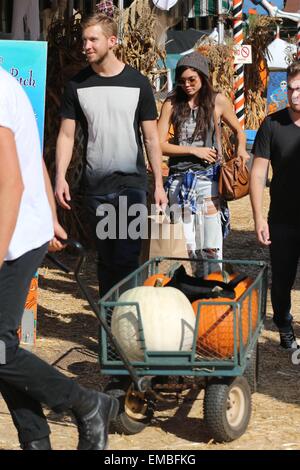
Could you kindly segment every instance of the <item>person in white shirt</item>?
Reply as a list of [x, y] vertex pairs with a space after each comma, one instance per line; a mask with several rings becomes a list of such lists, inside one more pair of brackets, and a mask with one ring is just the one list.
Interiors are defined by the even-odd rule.
[[118, 401], [108, 395], [85, 389], [30, 352], [19, 347], [17, 331], [22, 319], [25, 302], [31, 279], [41, 263], [49, 245], [52, 250], [59, 250], [64, 246], [60, 239], [66, 239], [67, 235], [57, 220], [54, 197], [49, 177], [42, 158], [38, 130], [34, 113], [26, 93], [14, 78], [0, 67], [0, 392], [6, 403], [18, 432], [21, 448], [25, 450], [51, 450], [50, 430], [42, 408], [42, 403], [57, 412], [71, 411], [77, 420], [79, 435], [78, 450], [101, 450], [106, 448], [109, 422], [118, 412]]

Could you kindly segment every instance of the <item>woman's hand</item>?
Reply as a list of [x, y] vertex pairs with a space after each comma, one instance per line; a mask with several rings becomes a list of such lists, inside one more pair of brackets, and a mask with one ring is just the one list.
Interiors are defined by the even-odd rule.
[[242, 149], [238, 149], [237, 152], [237, 156], [241, 157], [243, 159], [243, 163], [245, 163], [250, 160], [250, 157], [246, 150], [244, 148]]
[[200, 159], [207, 163], [215, 163], [217, 158], [217, 152], [214, 148], [204, 147], [191, 147], [191, 153]]

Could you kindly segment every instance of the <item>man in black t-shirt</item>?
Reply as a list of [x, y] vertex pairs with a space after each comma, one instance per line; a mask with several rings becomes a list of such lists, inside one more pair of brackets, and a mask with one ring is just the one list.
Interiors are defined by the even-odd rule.
[[[300, 163], [300, 62], [298, 61], [290, 65], [287, 71], [289, 107], [267, 116], [258, 130], [253, 149], [254, 161], [251, 173], [250, 194], [257, 237], [260, 243], [265, 246], [270, 246], [270, 254], [272, 273], [271, 299], [274, 314], [273, 319], [279, 330], [281, 346], [285, 349], [294, 349], [298, 347], [292, 325], [291, 304], [291, 291], [295, 279], [300, 253], [300, 196], [299, 185]], [[273, 173], [270, 189], [270, 205], [268, 221], [264, 219], [262, 209], [263, 196], [269, 161], [271, 162]]]
[[[59, 203], [64, 209], [70, 209], [70, 194], [66, 176], [66, 172], [71, 160], [74, 143], [76, 120], [81, 123], [87, 142], [84, 182], [87, 209], [96, 237], [98, 256], [98, 274], [100, 293], [102, 297], [111, 287], [138, 267], [141, 244], [141, 237], [136, 233], [132, 234], [129, 227], [133, 219], [132, 213], [128, 214], [135, 204], [145, 207], [146, 197], [147, 177], [140, 128], [142, 132], [146, 151], [152, 168], [155, 184], [154, 200], [159, 207], [167, 204], [167, 198], [163, 188], [161, 169], [162, 156], [157, 131], [157, 112], [152, 89], [148, 80], [136, 70], [117, 59], [113, 51], [117, 41], [117, 27], [114, 21], [105, 15], [97, 13], [90, 16], [83, 23], [83, 47], [89, 66], [78, 74], [67, 84], [63, 98], [61, 110], [62, 123], [57, 143], [57, 155], [56, 196]], [[113, 209], [111, 215], [107, 206]], [[109, 226], [104, 228], [106, 220]], [[111, 226], [114, 218], [116, 222]]]

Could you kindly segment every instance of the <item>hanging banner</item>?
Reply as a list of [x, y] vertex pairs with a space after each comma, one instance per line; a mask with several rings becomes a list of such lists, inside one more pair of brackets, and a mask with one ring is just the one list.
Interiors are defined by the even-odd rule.
[[268, 114], [270, 114], [285, 108], [288, 106], [287, 91], [287, 76], [286, 71], [270, 71], [269, 76], [268, 88], [267, 93], [267, 110]]
[[37, 120], [42, 150], [43, 148], [44, 125], [45, 113], [46, 74], [47, 72], [47, 42], [39, 41], [24, 41], [0, 40], [0, 65], [14, 77], [15, 77], [24, 88], [31, 102]]

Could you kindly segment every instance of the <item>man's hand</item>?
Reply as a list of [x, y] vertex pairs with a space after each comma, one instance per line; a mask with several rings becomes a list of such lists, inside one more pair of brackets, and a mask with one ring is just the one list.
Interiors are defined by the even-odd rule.
[[65, 248], [65, 245], [58, 240], [58, 238], [65, 239], [67, 239], [67, 233], [59, 223], [60, 222], [56, 221], [54, 223], [54, 238], [50, 241], [48, 250], [49, 252], [53, 252], [60, 251]]
[[161, 210], [164, 212], [166, 209], [168, 202], [168, 198], [165, 191], [163, 187], [156, 187], [155, 191], [154, 192], [154, 198], [157, 210], [159, 211]]
[[270, 236], [269, 232], [269, 228], [268, 224], [266, 220], [262, 219], [257, 223], [255, 224], [255, 228], [258, 241], [264, 246], [267, 246], [271, 244]]
[[71, 200], [69, 188], [69, 186], [65, 178], [58, 178], [56, 182], [55, 192], [55, 196], [58, 203], [62, 208], [66, 209], [71, 210], [71, 206], [68, 204]]

